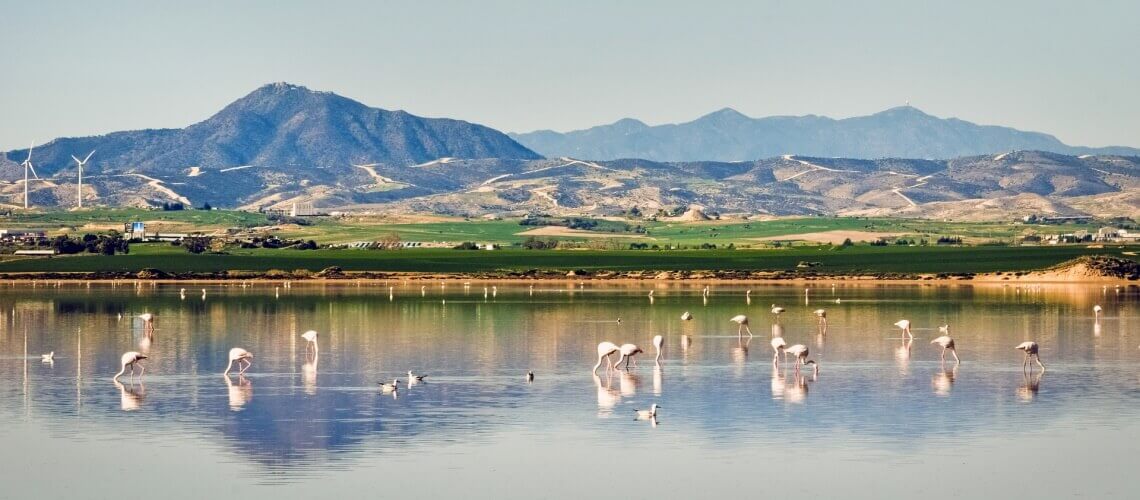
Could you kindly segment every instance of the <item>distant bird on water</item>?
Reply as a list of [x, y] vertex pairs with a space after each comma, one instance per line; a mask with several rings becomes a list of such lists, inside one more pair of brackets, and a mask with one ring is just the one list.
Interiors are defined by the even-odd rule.
[[410, 381], [415, 381], [417, 382], [422, 381], [428, 376], [426, 375], [415, 375], [410, 369], [407, 373], [409, 382]]
[[820, 308], [813, 312], [817, 318], [817, 324], [826, 324], [827, 322], [826, 309]]
[[1014, 348], [1016, 349], [1024, 351], [1025, 355], [1023, 359], [1023, 369], [1027, 366], [1031, 358], [1032, 358], [1044, 372], [1045, 368], [1040, 360], [1039, 355], [1039, 347], [1037, 343], [1033, 341], [1025, 341]]
[[628, 369], [633, 358], [637, 354], [645, 352], [641, 348], [634, 344], [626, 343], [619, 348], [621, 356], [618, 361], [614, 366], [618, 367], [624, 360], [626, 364], [624, 368]]
[[185, 288], [181, 288], [180, 291], [180, 298], [181, 300], [185, 300], [186, 295], [185, 294], [186, 289]]
[[144, 330], [153, 330], [153, 325], [154, 315], [150, 313], [143, 313], [137, 317], [142, 320], [144, 325]]
[[381, 382], [379, 385], [383, 393], [390, 393], [398, 391], [398, 386], [399, 382], [398, 378], [394, 378], [391, 383], [387, 383]]
[[125, 372], [128, 365], [131, 369], [131, 375], [133, 378], [135, 366], [138, 365], [140, 370], [139, 375], [141, 377], [145, 371], [145, 367], [139, 363], [143, 360], [148, 358], [147, 356], [135, 351], [131, 351], [124, 353], [121, 357], [121, 370], [112, 378], [115, 382]]
[[689, 311], [685, 311], [681, 316], [681, 320], [686, 321], [692, 320], [693, 316]]
[[222, 374], [227, 377], [230, 370], [235, 362], [238, 364], [239, 371], [239, 375], [243, 375], [247, 369], [251, 366], [254, 355], [250, 352], [242, 348], [234, 347], [229, 352], [229, 362], [226, 369]]
[[530, 383], [534, 381], [534, 375], [533, 371], [528, 371], [526, 375], [526, 382]]
[[730, 321], [737, 323], [739, 325], [738, 330], [738, 337], [742, 337], [742, 332], [746, 330], [748, 333], [750, 338], [754, 337], [751, 331], [750, 332], [748, 317], [742, 314], [730, 318]]
[[802, 366], [812, 365], [814, 372], [818, 374], [818, 364], [813, 360], [808, 360], [807, 357], [809, 354], [809, 349], [806, 345], [800, 344], [795, 344], [785, 349], [785, 352], [792, 355], [796, 360], [795, 367], [797, 371]]
[[657, 417], [657, 410], [661, 408], [658, 404], [654, 403], [648, 410], [644, 410], [634, 409], [636, 413], [635, 420], [648, 420]]
[[314, 330], [309, 330], [300, 335], [301, 337], [309, 343], [308, 346], [312, 348], [315, 353], [318, 349], [317, 341], [318, 333]]
[[911, 324], [909, 320], [904, 319], [897, 321], [894, 325], [902, 330], [910, 339], [915, 338], [911, 332]]
[[934, 339], [929, 343], [936, 344], [942, 347], [941, 357], [942, 361], [945, 361], [945, 354], [948, 349], [952, 353], [955, 359], [956, 363], [960, 363], [960, 360], [956, 352], [955, 343], [954, 339], [949, 336], [941, 336]]
[[41, 357], [42, 362], [46, 363], [50, 363], [54, 362], [54, 351], [53, 351], [46, 354], [42, 354]]
[[779, 320], [779, 316], [786, 310], [782, 307], [780, 307], [772, 303], [771, 308], [771, 313], [776, 316], [776, 321], [778, 322]]
[[779, 357], [781, 353], [785, 353], [785, 349], [787, 346], [786, 341], [781, 337], [776, 337], [771, 340], [771, 345], [774, 351], [773, 365], [779, 364]]
[[1102, 308], [1099, 304], [1093, 306], [1094, 318], [1095, 320], [1099, 321], [1099, 317], [1101, 312], [1102, 312]]
[[661, 355], [661, 351], [663, 346], [663, 340], [664, 340], [662, 335], [657, 335], [653, 337], [652, 341], [656, 351], [655, 363], [660, 364]]

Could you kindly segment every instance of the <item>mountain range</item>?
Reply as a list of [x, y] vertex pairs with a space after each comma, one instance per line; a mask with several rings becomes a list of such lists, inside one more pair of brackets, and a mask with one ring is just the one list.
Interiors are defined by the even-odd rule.
[[546, 156], [570, 156], [600, 160], [635, 158], [659, 161], [747, 161], [789, 154], [824, 157], [945, 159], [1018, 150], [1036, 150], [1076, 155], [1093, 154], [1140, 155], [1140, 149], [1121, 147], [1092, 148], [1066, 145], [1051, 135], [996, 126], [984, 126], [953, 118], [945, 119], [931, 116], [910, 105], [889, 109], [872, 115], [840, 119], [812, 115], [751, 118], [727, 107], [686, 123], [651, 126], [634, 119], [622, 119], [612, 124], [564, 133], [547, 130], [509, 135], [521, 144]]
[[[700, 119], [718, 126], [723, 133], [691, 138], [690, 144], [711, 146], [713, 151], [750, 147], [759, 157], [745, 161], [621, 159], [597, 160], [578, 154], [545, 158], [500, 132], [464, 121], [418, 117], [402, 111], [380, 110], [334, 94], [278, 82], [256, 89], [206, 120], [184, 128], [119, 132], [94, 137], [60, 138], [35, 148], [32, 160], [42, 178], [29, 183], [31, 205], [39, 207], [74, 207], [76, 170], [72, 157], [96, 151], [84, 172], [84, 206], [152, 206], [168, 201], [248, 209], [310, 203], [323, 208], [354, 208], [382, 212], [424, 212], [474, 216], [501, 214], [615, 215], [636, 207], [644, 213], [699, 205], [708, 211], [745, 217], [779, 215], [899, 215], [961, 219], [1001, 219], [1030, 213], [1140, 216], [1140, 157], [1127, 148], [1076, 154], [1042, 151], [1060, 143], [1048, 136], [998, 128], [1009, 140], [1036, 140], [1035, 149], [957, 156], [947, 159], [849, 158], [797, 153], [767, 154], [764, 145], [748, 144], [729, 133], [740, 123], [764, 122], [726, 111]], [[945, 124], [963, 129], [955, 136], [956, 146], [1006, 150], [965, 131], [991, 129], [953, 120], [940, 120], [906, 106], [859, 120], [806, 119], [812, 123], [865, 123], [886, 139], [894, 138], [891, 127], [914, 139], [929, 137], [934, 144]], [[0, 203], [15, 208], [23, 204], [23, 160], [29, 151], [17, 149], [0, 157]], [[607, 129], [582, 132], [602, 137], [624, 128], [631, 137], [657, 128], [626, 120]], [[869, 150], [880, 142], [848, 138], [848, 145]], [[834, 131], [813, 147], [830, 149]], [[783, 132], [789, 138], [805, 129], [789, 126]], [[682, 148], [684, 143], [656, 147]]]

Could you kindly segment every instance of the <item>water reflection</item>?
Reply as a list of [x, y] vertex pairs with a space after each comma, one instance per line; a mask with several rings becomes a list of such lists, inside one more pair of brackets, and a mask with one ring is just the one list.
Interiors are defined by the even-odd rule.
[[145, 395], [145, 387], [141, 380], [131, 379], [126, 386], [116, 378], [113, 383], [120, 392], [120, 409], [123, 411], [135, 411], [140, 409]]
[[1017, 395], [1020, 400], [1026, 402], [1033, 401], [1037, 396], [1044, 373], [1044, 371], [1033, 372], [1033, 373], [1023, 371], [1023, 379], [1022, 383], [1017, 390]]
[[951, 368], [947, 369], [944, 362], [941, 369], [933, 374], [931, 384], [935, 394], [942, 397], [949, 396], [958, 372], [958, 363], [953, 364]]
[[253, 387], [249, 380], [239, 373], [238, 378], [236, 385], [231, 379], [228, 374], [223, 376], [228, 392], [229, 408], [233, 411], [240, 411], [249, 403], [253, 396]]
[[616, 390], [612, 389], [612, 378], [609, 371], [607, 371], [604, 383], [602, 379], [596, 374], [592, 375], [596, 387], [597, 395], [598, 416], [608, 416], [612, 414], [614, 407], [621, 401], [621, 394]]

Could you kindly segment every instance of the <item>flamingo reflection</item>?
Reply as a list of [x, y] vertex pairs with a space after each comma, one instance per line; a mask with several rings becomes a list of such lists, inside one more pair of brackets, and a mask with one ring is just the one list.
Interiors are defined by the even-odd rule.
[[223, 377], [228, 390], [228, 394], [229, 404], [231, 411], [240, 411], [253, 398], [253, 392], [251, 382], [239, 373], [236, 385], [227, 374]]
[[621, 399], [620, 393], [610, 387], [612, 379], [608, 374], [604, 385], [602, 379], [595, 373], [592, 377], [596, 387], [597, 396], [598, 412], [598, 416], [606, 416], [612, 413], [613, 409]]
[[1040, 383], [1045, 371], [1041, 371], [1033, 373], [1023, 371], [1023, 383], [1017, 390], [1017, 394], [1020, 400], [1028, 402], [1034, 400], [1039, 390]]
[[658, 365], [653, 368], [652, 376], [653, 390], [654, 395], [660, 396], [663, 391], [663, 371], [662, 366]]
[[959, 364], [955, 363], [950, 369], [943, 368], [933, 374], [932, 381], [932, 388], [936, 396], [949, 396], [953, 385], [956, 378]]
[[315, 351], [306, 355], [306, 361], [301, 367], [303, 390], [306, 394], [313, 395], [316, 393], [316, 382], [318, 370], [319, 356], [319, 352]]
[[129, 386], [125, 385], [116, 379], [112, 381], [120, 393], [120, 407], [122, 411], [135, 411], [140, 409], [145, 396], [145, 387], [140, 378], [137, 385], [135, 385], [133, 378]]
[[621, 396], [626, 397], [630, 397], [636, 395], [637, 389], [640, 384], [640, 377], [631, 372], [622, 370], [624, 371], [619, 371], [619, 387]]

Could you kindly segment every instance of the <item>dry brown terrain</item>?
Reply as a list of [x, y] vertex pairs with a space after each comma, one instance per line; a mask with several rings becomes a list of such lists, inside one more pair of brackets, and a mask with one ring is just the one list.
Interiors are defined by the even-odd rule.
[[536, 228], [514, 234], [522, 236], [551, 236], [574, 237], [597, 238], [634, 238], [651, 239], [644, 235], [613, 233], [609, 233], [572, 229], [560, 226], [545, 226]]
[[791, 235], [786, 235], [756, 238], [750, 238], [757, 241], [787, 241], [791, 240], [815, 242], [829, 244], [841, 244], [845, 239], [849, 239], [854, 242], [865, 241], [872, 241], [884, 238], [891, 238], [904, 235], [906, 233], [875, 232], [846, 230], [835, 230], [829, 231]]

